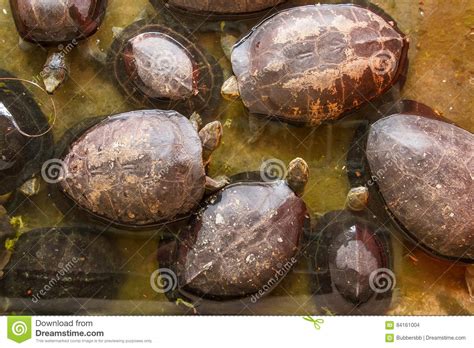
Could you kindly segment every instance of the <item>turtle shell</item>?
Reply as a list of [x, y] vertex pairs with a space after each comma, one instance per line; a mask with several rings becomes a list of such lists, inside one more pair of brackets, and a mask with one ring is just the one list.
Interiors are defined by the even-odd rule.
[[204, 195], [206, 176], [202, 156], [202, 145], [198, 133], [187, 118], [175, 111], [153, 110], [143, 110], [124, 113], [109, 117], [89, 129], [70, 146], [63, 159], [64, 177], [59, 184], [64, 193], [82, 208], [97, 216], [118, 224], [142, 226], [170, 221], [189, 212], [196, 207]]
[[43, 44], [52, 44], [83, 39], [88, 37], [96, 32], [103, 19], [107, 5], [107, 0], [68, 0], [62, 1], [40, 0], [10, 0], [13, 15], [17, 29], [21, 37], [26, 40]]
[[[390, 115], [379, 120], [370, 127], [366, 147], [366, 153], [371, 175], [367, 185], [375, 186], [392, 218], [401, 229], [419, 245], [437, 256], [474, 263], [474, 221], [471, 214], [474, 203], [474, 163], [472, 156], [474, 149], [474, 138], [473, 134], [453, 124], [430, 116], [426, 117], [415, 114], [408, 110]], [[427, 109], [425, 105], [418, 110]]]
[[215, 111], [220, 97], [218, 87], [222, 82], [222, 72], [215, 59], [180, 33], [164, 26], [156, 24], [148, 24], [144, 21], [138, 21], [125, 29], [114, 42], [108, 56], [108, 65], [116, 79], [122, 92], [135, 104], [139, 106], [148, 106], [156, 108], [177, 110], [185, 114], [196, 112], [204, 114], [210, 114]]
[[[15, 247], [8, 264], [3, 268], [4, 276], [0, 283], [0, 290], [3, 296], [15, 298], [27, 298], [35, 303], [42, 300], [66, 298], [109, 298], [115, 294], [120, 282], [119, 256], [110, 240], [96, 232], [87, 228], [70, 227], [62, 228], [45, 228], [33, 230], [22, 234], [15, 243]], [[65, 308], [65, 312], [71, 309]]]
[[166, 3], [167, 6], [195, 13], [209, 15], [225, 15], [248, 14], [258, 12], [278, 5], [286, 1], [284, 0], [257, 0], [253, 1], [241, 0], [232, 1], [218, 0], [208, 0], [204, 1], [196, 0], [156, 0], [152, 2], [160, 1]]
[[315, 299], [320, 309], [326, 308], [334, 314], [351, 315], [357, 314], [368, 315], [381, 315], [387, 311], [391, 303], [392, 291], [396, 284], [395, 274], [391, 270], [393, 263], [393, 257], [389, 231], [362, 214], [358, 214], [348, 211], [333, 211], [324, 215], [318, 222], [314, 230], [305, 243], [307, 247], [305, 251], [309, 258], [310, 272], [313, 276], [312, 282]]
[[261, 292], [260, 296], [271, 291], [296, 262], [300, 245], [300, 241], [307, 218], [306, 206], [302, 199], [296, 196], [284, 180], [273, 182], [246, 182], [231, 184], [210, 198], [204, 208], [198, 213], [187, 234], [179, 238], [176, 254], [176, 272], [178, 280], [179, 291], [185, 295], [218, 300], [246, 297]]
[[0, 195], [13, 191], [39, 171], [43, 163], [51, 155], [53, 142], [52, 135], [48, 133], [40, 137], [29, 137], [24, 134], [41, 134], [49, 128], [49, 124], [45, 116], [35, 100], [31, 92], [18, 80], [14, 80], [14, 76], [0, 69]]
[[367, 102], [381, 95], [397, 82], [407, 63], [408, 42], [404, 35], [397, 29], [395, 23], [368, 9], [348, 4], [341, 5], [311, 5], [292, 8], [282, 11], [259, 24], [250, 33], [234, 46], [232, 54], [232, 64], [237, 80], [243, 102], [250, 112], [277, 118], [292, 123], [299, 123], [317, 125], [324, 121], [337, 119]]

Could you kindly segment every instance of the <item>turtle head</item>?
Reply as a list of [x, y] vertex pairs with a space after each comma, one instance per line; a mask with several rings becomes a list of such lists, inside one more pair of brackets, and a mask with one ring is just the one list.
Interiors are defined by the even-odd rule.
[[221, 93], [223, 97], [227, 100], [232, 101], [234, 101], [240, 98], [240, 93], [238, 83], [236, 76], [233, 75], [228, 79], [225, 81], [221, 89]]
[[350, 190], [347, 196], [346, 203], [346, 208], [352, 211], [360, 211], [364, 210], [367, 206], [368, 201], [369, 197], [369, 193], [367, 187], [363, 186], [359, 186], [361, 187], [355, 187]]
[[215, 149], [217, 149], [221, 143], [223, 132], [223, 128], [221, 122], [217, 121], [212, 121], [214, 122], [209, 123], [205, 126], [199, 131], [199, 136], [201, 140], [203, 149], [203, 158], [204, 166], [208, 164], [211, 156]]
[[41, 73], [44, 82], [45, 88], [48, 93], [52, 93], [66, 80], [68, 73], [68, 69], [66, 61], [65, 54], [60, 52], [56, 52], [49, 55]]
[[308, 164], [304, 160], [300, 158], [296, 158], [289, 163], [288, 170], [286, 180], [291, 189], [295, 192], [296, 195], [301, 196], [303, 195], [305, 187], [309, 179], [309, 168]]

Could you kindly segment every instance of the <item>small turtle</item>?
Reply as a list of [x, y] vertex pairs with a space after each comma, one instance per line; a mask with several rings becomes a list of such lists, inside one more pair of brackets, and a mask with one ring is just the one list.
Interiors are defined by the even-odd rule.
[[145, 20], [139, 20], [123, 30], [114, 41], [108, 55], [106, 63], [124, 95], [136, 105], [164, 109], [171, 109], [186, 114], [197, 112], [203, 114], [212, 114], [217, 107], [220, 99], [218, 88], [222, 83], [222, 72], [217, 61], [202, 48], [187, 39], [183, 33], [160, 24], [150, 24]]
[[198, 214], [185, 235], [180, 236], [176, 249], [171, 268], [175, 269], [178, 282], [178, 293], [187, 298], [194, 299], [198, 297], [213, 300], [228, 300], [248, 297], [258, 293], [260, 297], [270, 292], [297, 261], [303, 230], [308, 219], [306, 206], [301, 197], [305, 185], [308, 180], [308, 166], [304, 160], [297, 158], [290, 163], [286, 180], [267, 181], [255, 180], [251, 175], [245, 182], [239, 181], [231, 184], [209, 198], [206, 205]]
[[250, 113], [275, 118], [289, 123], [304, 124], [315, 126], [325, 121], [336, 120], [367, 102], [383, 94], [399, 81], [407, 65], [408, 38], [398, 30], [394, 21], [365, 8], [348, 4], [339, 5], [311, 5], [295, 7], [284, 10], [262, 22], [234, 46], [231, 58], [234, 75], [223, 85], [222, 92], [223, 96], [231, 100], [240, 97]]
[[348, 210], [328, 212], [318, 222], [314, 230], [305, 242], [307, 246], [305, 253], [309, 259], [310, 272], [313, 276], [312, 284], [316, 302], [321, 311], [325, 308], [333, 313], [343, 315], [382, 315], [388, 310], [391, 303], [392, 292], [396, 284], [395, 274], [391, 270], [393, 266], [392, 250], [389, 231], [363, 215], [356, 214]]
[[4, 296], [14, 298], [27, 298], [32, 306], [44, 300], [50, 300], [71, 299], [63, 309], [64, 313], [74, 312], [73, 307], [78, 305], [77, 298], [91, 298], [106, 299], [114, 296], [120, 284], [121, 279], [119, 254], [109, 239], [98, 232], [88, 228], [70, 227], [62, 228], [42, 228], [22, 233], [15, 242], [9, 260], [2, 269], [4, 274], [0, 282], [0, 293]]
[[198, 126], [200, 118], [195, 114], [189, 119], [175, 111], [155, 110], [144, 110], [124, 113], [109, 117], [90, 128], [75, 141], [71, 145], [63, 156], [63, 176], [58, 185], [66, 195], [86, 211], [118, 225], [133, 226], [143, 226], [169, 222], [187, 214], [198, 206], [205, 193], [205, 189], [217, 190], [227, 183], [224, 177], [217, 181], [206, 176], [205, 169], [213, 152], [220, 144], [222, 133], [221, 123], [217, 121], [211, 122], [199, 131]]
[[348, 154], [349, 177], [354, 186], [367, 185], [370, 189], [369, 209], [378, 215], [388, 213], [395, 226], [414, 242], [436, 256], [470, 263], [474, 262], [474, 221], [471, 216], [474, 195], [472, 154], [474, 150], [474, 138], [473, 134], [441, 118], [430, 108], [425, 105], [412, 101], [402, 101], [386, 113], [385, 117], [381, 118], [371, 125], [363, 125], [362, 130], [355, 138], [358, 144], [352, 147], [360, 149]]
[[107, 5], [107, 0], [72, 0], [62, 1], [40, 0], [10, 0], [12, 12], [19, 35], [24, 40], [44, 46], [50, 46], [59, 45], [57, 50], [52, 49], [41, 74], [47, 91], [51, 93], [63, 83], [68, 74], [68, 66], [66, 59], [67, 52], [63, 52], [65, 44], [72, 49], [79, 40], [85, 39], [96, 32], [103, 19]]
[[44, 161], [50, 157], [53, 143], [52, 135], [48, 131], [50, 126], [47, 119], [31, 93], [22, 82], [6, 71], [0, 70], [0, 196], [6, 195], [22, 185], [33, 177], [41, 168]]

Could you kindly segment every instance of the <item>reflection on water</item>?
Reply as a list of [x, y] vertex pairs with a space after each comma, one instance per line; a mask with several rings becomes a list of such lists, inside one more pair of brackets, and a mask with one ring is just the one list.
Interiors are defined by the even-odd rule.
[[[431, 106], [469, 131], [474, 131], [472, 112], [474, 108], [474, 59], [474, 2], [469, 0], [443, 1], [384, 0], [374, 2], [395, 18], [401, 28], [410, 38], [410, 63], [407, 81], [400, 97], [417, 100]], [[305, 158], [311, 168], [311, 177], [304, 198], [314, 216], [330, 211], [343, 208], [348, 186], [345, 169], [345, 159], [352, 135], [361, 118], [370, 108], [333, 125], [324, 125], [313, 129], [293, 127], [272, 122], [255, 143], [248, 142], [252, 135], [249, 119], [239, 102], [229, 103], [223, 101], [219, 111], [213, 118], [223, 121], [225, 133], [222, 146], [215, 154], [210, 169], [212, 175], [229, 175], [248, 170], [257, 170], [264, 160], [275, 157], [287, 163], [297, 156]], [[70, 78], [54, 97], [58, 113], [54, 134], [56, 141], [68, 129], [80, 121], [92, 117], [132, 110], [101, 65], [89, 58], [88, 52], [97, 48], [105, 52], [111, 43], [114, 30], [132, 23], [144, 8], [154, 11], [147, 0], [110, 0], [106, 18], [98, 33], [68, 54], [72, 68]], [[401, 236], [394, 235], [397, 287], [391, 314], [474, 314], [474, 303], [470, 301], [464, 278], [464, 267], [434, 259], [402, 242]], [[150, 285], [149, 275], [159, 267], [156, 263], [157, 238], [149, 235], [141, 235], [135, 238], [116, 238], [124, 259], [123, 270], [128, 276], [117, 301], [111, 301], [105, 306], [92, 300], [87, 306], [90, 312], [134, 314], [166, 314], [183, 313], [182, 309], [168, 302], [165, 296], [154, 292]], [[46, 58], [46, 51], [33, 47], [20, 48], [7, 0], [0, 0], [0, 67], [23, 79], [36, 80]], [[310, 289], [306, 265], [299, 265], [270, 296], [260, 301], [251, 311], [263, 314], [306, 314], [316, 312], [315, 300], [309, 296]], [[22, 217], [26, 229], [68, 223], [68, 219], [53, 205], [43, 185], [40, 195], [22, 201], [13, 213]], [[218, 58], [226, 76], [230, 75], [230, 67], [220, 47], [220, 38], [216, 35], [200, 35], [201, 43]]]

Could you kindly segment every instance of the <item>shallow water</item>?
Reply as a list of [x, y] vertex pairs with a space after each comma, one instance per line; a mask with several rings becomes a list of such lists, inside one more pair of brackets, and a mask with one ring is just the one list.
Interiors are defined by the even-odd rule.
[[[474, 119], [471, 114], [474, 107], [474, 2], [470, 0], [441, 1], [386, 0], [373, 2], [392, 16], [410, 39], [408, 80], [401, 93], [402, 98], [420, 101], [432, 107], [467, 130], [474, 131]], [[294, 127], [271, 123], [256, 143], [251, 144], [247, 141], [250, 137], [249, 120], [239, 102], [229, 103], [223, 101], [219, 112], [214, 116], [225, 124], [225, 134], [221, 148], [215, 154], [210, 169], [210, 175], [232, 175], [243, 171], [258, 170], [264, 160], [275, 157], [286, 163], [298, 156], [307, 160], [311, 170], [311, 177], [304, 198], [313, 215], [343, 208], [348, 186], [345, 169], [345, 156], [357, 123], [354, 116], [340, 122], [311, 129]], [[53, 136], [59, 140], [64, 131], [84, 119], [100, 115], [108, 115], [135, 109], [123, 97], [100, 66], [87, 58], [87, 50], [95, 46], [106, 52], [113, 38], [113, 28], [130, 25], [144, 8], [154, 11], [147, 0], [109, 0], [108, 12], [99, 32], [68, 54], [72, 67], [70, 80], [53, 96], [58, 112]], [[436, 260], [405, 243], [401, 236], [394, 232], [395, 269], [397, 276], [397, 286], [390, 314], [474, 314], [474, 303], [470, 299], [464, 279], [464, 266]], [[123, 269], [129, 275], [117, 299], [106, 304], [89, 302], [86, 313], [167, 314], [188, 312], [168, 302], [164, 296], [155, 293], [150, 287], [149, 276], [158, 266], [156, 262], [157, 238], [148, 235], [135, 238], [116, 238], [124, 259]], [[36, 79], [46, 58], [46, 52], [39, 48], [21, 50], [7, 0], [0, 0], [0, 67], [23, 79], [32, 80]], [[316, 312], [314, 300], [309, 294], [309, 278], [300, 264], [279, 286], [270, 296], [260, 301], [251, 310], [243, 308], [242, 314], [307, 314]], [[37, 227], [68, 224], [68, 218], [55, 207], [43, 184], [40, 194], [23, 202], [12, 214], [22, 217], [26, 230]], [[218, 36], [202, 35], [201, 43], [217, 57], [226, 75], [230, 73], [230, 67], [220, 48]]]

